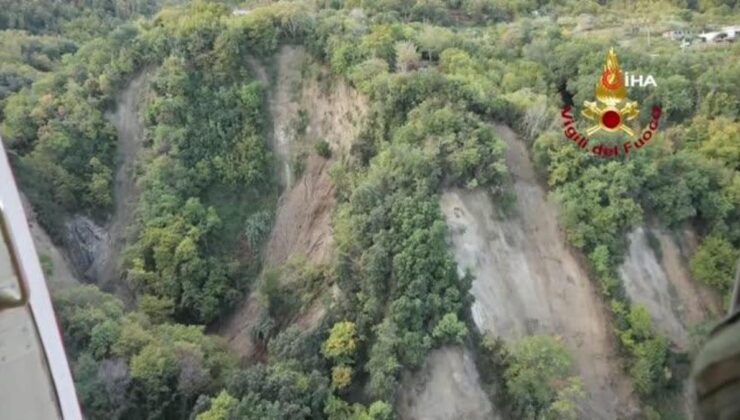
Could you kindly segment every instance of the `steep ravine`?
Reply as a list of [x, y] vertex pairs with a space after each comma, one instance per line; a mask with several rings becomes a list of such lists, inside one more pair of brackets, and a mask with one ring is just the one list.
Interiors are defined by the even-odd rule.
[[[333, 252], [331, 228], [331, 215], [335, 205], [333, 185], [329, 176], [329, 169], [334, 162], [347, 156], [352, 141], [357, 135], [366, 112], [366, 99], [342, 82], [332, 81], [330, 85], [323, 79], [329, 76], [321, 73], [302, 79], [301, 70], [308, 56], [302, 48], [286, 46], [281, 49], [276, 58], [277, 72], [275, 85], [271, 82], [263, 65], [255, 59], [249, 61], [256, 76], [268, 88], [267, 97], [272, 123], [272, 144], [283, 192], [279, 200], [274, 226], [264, 252], [266, 267], [277, 267], [297, 255], [305, 256], [311, 263], [330, 263]], [[472, 355], [465, 349], [456, 346], [432, 351], [424, 368], [418, 372], [405, 375], [403, 391], [398, 406], [402, 419], [442, 420], [462, 418], [471, 420], [496, 418], [489, 400], [481, 388]], [[230, 347], [244, 359], [253, 358], [256, 350], [251, 334], [252, 327], [258, 322], [262, 305], [258, 293], [252, 292], [217, 332], [228, 339]], [[312, 329], [321, 318], [324, 309], [322, 304], [318, 302], [295, 322], [304, 329]], [[316, 155], [313, 146], [320, 139], [326, 140], [331, 146], [333, 154], [329, 160]], [[304, 135], [295, 132], [294, 127], [301, 110], [306, 112], [307, 122]], [[295, 156], [305, 152], [305, 169], [297, 178], [293, 166]]]
[[36, 247], [40, 255], [45, 255], [50, 259], [53, 268], [48, 280], [53, 289], [77, 284], [79, 279], [93, 282], [106, 289], [117, 292], [122, 297], [128, 297], [129, 291], [121, 281], [121, 257], [126, 243], [127, 229], [132, 224], [138, 193], [134, 171], [136, 159], [140, 149], [143, 137], [143, 128], [138, 115], [140, 99], [145, 90], [149, 75], [146, 71], [140, 73], [117, 95], [115, 108], [113, 112], [106, 114], [106, 118], [113, 124], [117, 131], [118, 139], [115, 177], [113, 181], [114, 210], [106, 225], [100, 226], [85, 216], [77, 215], [67, 222], [63, 248], [56, 246], [36, 220], [30, 204], [24, 200], [24, 205]]
[[525, 146], [508, 127], [498, 126], [497, 130], [508, 146], [507, 165], [512, 176], [516, 202], [514, 216], [505, 217], [484, 190], [469, 191], [452, 189], [442, 195], [441, 206], [448, 223], [453, 252], [461, 271], [470, 270], [475, 277], [472, 287], [474, 301], [472, 311], [475, 323], [481, 329], [512, 342], [526, 335], [545, 334], [559, 337], [574, 357], [576, 371], [583, 379], [586, 396], [581, 408], [582, 418], [606, 418], [629, 417], [635, 414], [636, 407], [630, 382], [623, 372], [606, 311], [597, 291], [566, 242], [563, 231], [559, 228], [557, 206], [547, 198], [546, 193], [536, 180], [534, 170]]
[[137, 158], [142, 146], [144, 129], [139, 116], [139, 106], [148, 81], [148, 72], [143, 72], [132, 80], [118, 97], [115, 112], [107, 116], [117, 129], [119, 140], [118, 146], [119, 162], [115, 176], [114, 194], [115, 206], [114, 215], [107, 226], [108, 240], [105, 252], [93, 265], [93, 269], [101, 284], [108, 285], [112, 283], [118, 288], [121, 275], [120, 265], [122, 253], [126, 244], [127, 230], [133, 223], [139, 192], [136, 182], [135, 169]]
[[143, 126], [139, 118], [139, 106], [149, 78], [149, 72], [143, 70], [118, 94], [114, 111], [105, 116], [115, 127], [118, 135], [117, 164], [113, 182], [114, 210], [109, 220], [102, 227], [80, 214], [68, 222], [65, 243], [66, 250], [77, 273], [88, 281], [93, 282], [107, 290], [116, 292], [119, 296], [128, 300], [131, 296], [127, 286], [121, 279], [121, 260], [127, 237], [129, 227], [133, 224], [135, 210], [139, 192], [136, 184], [135, 167], [143, 139]]

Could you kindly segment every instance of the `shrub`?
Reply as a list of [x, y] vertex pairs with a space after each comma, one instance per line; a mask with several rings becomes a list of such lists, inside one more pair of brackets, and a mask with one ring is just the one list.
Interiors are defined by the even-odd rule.
[[323, 139], [316, 143], [315, 148], [316, 153], [320, 156], [326, 159], [327, 159], [331, 158], [332, 154], [331, 146], [330, 145], [327, 141]]
[[504, 373], [506, 387], [511, 398], [514, 410], [522, 417], [533, 418], [538, 418], [547, 411], [563, 411], [568, 412], [573, 399], [582, 394], [582, 385], [580, 379], [570, 375], [573, 362], [570, 355], [558, 339], [548, 336], [532, 336], [523, 339], [514, 345], [511, 350], [510, 364]]
[[453, 343], [462, 344], [463, 340], [467, 334], [468, 330], [464, 323], [460, 321], [455, 313], [449, 313], [445, 315], [435, 327], [432, 333], [433, 338], [442, 344]]
[[352, 360], [357, 349], [356, 327], [353, 322], [346, 321], [337, 323], [332, 327], [330, 335], [325, 342], [322, 351], [325, 357], [334, 360], [347, 362]]
[[716, 288], [724, 294], [729, 293], [734, 282], [735, 266], [740, 256], [740, 252], [736, 249], [727, 240], [715, 235], [710, 235], [703, 242], [696, 253], [691, 260], [690, 266], [693, 276], [704, 283]]

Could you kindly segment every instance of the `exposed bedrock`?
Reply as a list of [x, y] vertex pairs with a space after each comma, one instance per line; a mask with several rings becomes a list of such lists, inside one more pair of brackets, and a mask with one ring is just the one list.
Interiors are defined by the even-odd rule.
[[65, 224], [66, 230], [64, 240], [65, 248], [72, 264], [77, 273], [89, 281], [94, 281], [91, 270], [96, 260], [98, 260], [104, 255], [108, 253], [106, 245], [108, 238], [108, 233], [103, 227], [96, 225], [93, 221], [86, 217], [82, 216], [75, 216]]

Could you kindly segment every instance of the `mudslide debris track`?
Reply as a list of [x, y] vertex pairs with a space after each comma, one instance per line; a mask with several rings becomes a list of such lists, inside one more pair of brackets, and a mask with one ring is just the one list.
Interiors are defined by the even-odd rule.
[[508, 127], [496, 126], [497, 130], [508, 146], [507, 164], [513, 179], [513, 187], [516, 197], [516, 216], [502, 217], [488, 193], [481, 190], [470, 191], [451, 189], [442, 195], [441, 206], [449, 227], [453, 251], [461, 273], [468, 269], [475, 277], [471, 290], [475, 299], [472, 308], [475, 324], [482, 329], [512, 342], [526, 335], [545, 334], [560, 337], [575, 359], [576, 372], [582, 377], [587, 396], [582, 408], [583, 418], [614, 418], [631, 415], [635, 409], [630, 382], [623, 374], [606, 311], [595, 287], [567, 244], [563, 233], [559, 228], [557, 206], [547, 198], [546, 193], [536, 180], [535, 172], [524, 145]]
[[[329, 89], [315, 77], [303, 78], [301, 69], [308, 63], [309, 55], [304, 48], [286, 45], [281, 48], [276, 58], [277, 73], [273, 84], [261, 62], [253, 58], [247, 60], [258, 80], [264, 85], [272, 124], [269, 134], [273, 153], [276, 157], [277, 173], [282, 189], [274, 224], [263, 253], [265, 268], [278, 267], [297, 256], [305, 257], [312, 264], [329, 263], [333, 252], [333, 237], [331, 231], [331, 216], [335, 206], [334, 186], [329, 175], [330, 166], [350, 149], [348, 145], [361, 127], [359, 123], [366, 111], [365, 100], [343, 82], [333, 81]], [[216, 330], [227, 339], [231, 348], [246, 360], [255, 355], [256, 350], [251, 331], [258, 321], [263, 306], [257, 291], [253, 290], [236, 309]], [[295, 321], [307, 331], [316, 326], [326, 310], [319, 298]], [[319, 140], [325, 140], [331, 145], [332, 158], [325, 159], [317, 155], [312, 146]], [[293, 158], [305, 153], [304, 168], [298, 179], [294, 179]], [[304, 133], [299, 135], [294, 128], [298, 118], [308, 118]], [[299, 111], [304, 111], [305, 115], [301, 117]]]
[[139, 153], [142, 147], [144, 129], [139, 117], [139, 105], [149, 79], [149, 72], [144, 71], [133, 79], [119, 95], [117, 99], [115, 111], [107, 116], [118, 132], [118, 164], [114, 181], [114, 196], [115, 208], [111, 219], [106, 226], [107, 236], [101, 252], [95, 260], [89, 272], [102, 287], [109, 288], [125, 294], [129, 294], [127, 285], [122, 283], [121, 260], [127, 239], [128, 229], [133, 223], [139, 192], [136, 182], [135, 167]]

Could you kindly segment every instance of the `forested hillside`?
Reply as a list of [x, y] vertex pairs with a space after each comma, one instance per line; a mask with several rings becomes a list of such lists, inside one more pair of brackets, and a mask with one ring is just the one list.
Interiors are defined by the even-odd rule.
[[[690, 232], [698, 244], [682, 253], [690, 281], [721, 305], [728, 300], [740, 251], [740, 44], [727, 42], [684, 47], [658, 34], [679, 27], [694, 31], [740, 23], [740, 6], [729, 0], [602, 1], [482, 0], [231, 2], [87, 1], [71, 2], [11, 1], [0, 18], [0, 78], [1, 132], [19, 183], [43, 226], [60, 248], [70, 250], [70, 221], [82, 216], [105, 231], [121, 199], [133, 200], [133, 224], [127, 227], [115, 277], [130, 293], [78, 271], [79, 280], [92, 284], [56, 291], [54, 299], [83, 409], [88, 418], [284, 419], [289, 418], [376, 419], [405, 418], [398, 405], [403, 382], [428, 367], [434, 349], [464, 349], [475, 357], [477, 386], [493, 408], [472, 418], [588, 418], [618, 415], [612, 408], [600, 410], [589, 378], [578, 376], [584, 352], [573, 353], [573, 339], [533, 327], [527, 307], [508, 315], [527, 330], [514, 340], [499, 327], [483, 328], [472, 309], [481, 296], [470, 290], [474, 281], [499, 282], [505, 273], [460, 270], [460, 243], [440, 202], [469, 194], [494, 205], [483, 217], [504, 225], [522, 216], [523, 189], [542, 188], [557, 209], [541, 216], [559, 215], [558, 226], [530, 226], [529, 241], [566, 239], [558, 247], [577, 268], [568, 269], [593, 287], [594, 312], [603, 318], [609, 360], [624, 377], [616, 400], [620, 415], [647, 418], [685, 418], [689, 405], [685, 385], [692, 355], [719, 314], [707, 311], [686, 322], [693, 346], [665, 333], [655, 315], [631, 294], [624, 277], [636, 231]], [[607, 160], [582, 151], [562, 134], [561, 108], [564, 90], [576, 106], [592, 98], [610, 47], [630, 72], [654, 75], [658, 87], [630, 88], [630, 99], [641, 103], [640, 128], [649, 125], [651, 103], [662, 106], [661, 126], [649, 145], [629, 155]], [[310, 230], [322, 164], [331, 165], [330, 208], [330, 255], [319, 262], [292, 250], [275, 266], [267, 253], [279, 244], [272, 227], [284, 206], [295, 205], [295, 229]], [[141, 150], [131, 157], [122, 153], [124, 137], [111, 121], [119, 93], [135, 79], [146, 83], [133, 108], [143, 127]], [[305, 104], [308, 80], [327, 97], [362, 100], [362, 118], [338, 104], [298, 108], [289, 124], [275, 123], [278, 89], [283, 101]], [[256, 349], [247, 357], [215, 332], [242, 306], [247, 306], [244, 336]], [[302, 48], [308, 57], [295, 72], [303, 79], [282, 87], [281, 47]], [[117, 169], [131, 166], [136, 195], [118, 198]], [[647, 236], [646, 242], [660, 259], [673, 236]], [[328, 139], [331, 130], [318, 124], [356, 127]], [[524, 144], [521, 155], [511, 154], [512, 141]], [[294, 142], [291, 154], [279, 149], [281, 141]], [[517, 240], [502, 232], [501, 242], [512, 246]], [[330, 96], [340, 86], [353, 94]], [[585, 348], [595, 335], [577, 338]], [[316, 112], [335, 112], [324, 120]], [[502, 306], [509, 296], [494, 296]], [[300, 190], [303, 201], [288, 194]], [[532, 174], [511, 165], [526, 165]]]

